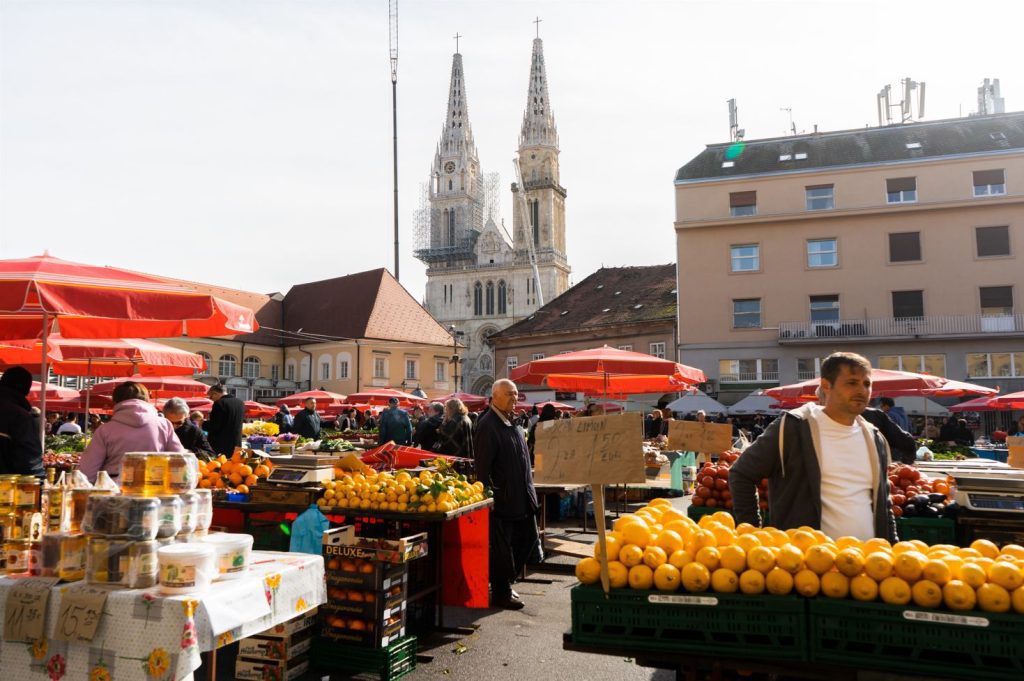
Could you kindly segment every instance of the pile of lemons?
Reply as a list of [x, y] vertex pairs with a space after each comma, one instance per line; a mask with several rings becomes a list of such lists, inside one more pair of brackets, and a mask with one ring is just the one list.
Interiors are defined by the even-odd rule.
[[446, 513], [481, 501], [486, 497], [483, 482], [468, 482], [465, 476], [424, 470], [415, 475], [406, 470], [378, 472], [370, 470], [366, 472], [340, 472], [335, 479], [324, 483], [325, 491], [317, 503], [322, 510], [339, 509], [350, 510], [377, 510], [404, 513]]
[[[965, 611], [977, 608], [987, 612], [1024, 612], [1024, 547], [1012, 544], [1000, 548], [988, 540], [978, 540], [965, 548], [946, 544], [930, 546], [916, 539], [892, 544], [882, 538], [863, 541], [853, 537], [830, 538], [820, 531], [807, 527], [785, 531], [736, 523], [726, 511], [703, 516], [697, 523], [675, 508], [665, 499], [655, 499], [637, 513], [618, 517], [606, 539], [610, 587], [644, 590], [733, 593], [818, 596], [895, 604]], [[595, 556], [582, 559], [576, 566], [576, 576], [583, 585], [600, 581], [599, 543], [595, 545]]]

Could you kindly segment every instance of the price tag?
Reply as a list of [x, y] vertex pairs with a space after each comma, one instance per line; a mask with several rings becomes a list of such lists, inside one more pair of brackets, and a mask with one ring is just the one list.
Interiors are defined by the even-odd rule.
[[668, 446], [674, 450], [701, 452], [715, 455], [732, 448], [732, 427], [727, 424], [719, 424], [684, 421], [671, 421], [669, 425], [668, 438]]
[[22, 578], [9, 590], [5, 605], [4, 622], [4, 640], [9, 641], [28, 642], [38, 640], [44, 637], [47, 605], [51, 589], [59, 580], [55, 578]]
[[908, 620], [964, 626], [983, 627], [989, 627], [989, 619], [982, 617], [966, 616], [947, 613], [934, 612], [912, 611], [908, 610], [903, 612], [903, 617]]
[[642, 442], [643, 426], [642, 415], [638, 412], [628, 412], [620, 415], [584, 417], [567, 420], [548, 421], [538, 424], [536, 435], [534, 481], [543, 484], [607, 484], [642, 483], [646, 481]]
[[54, 640], [65, 640], [75, 642], [91, 642], [102, 619], [104, 606], [109, 590], [96, 586], [80, 584], [66, 590], [62, 596], [52, 638]]
[[715, 597], [680, 595], [665, 595], [653, 594], [648, 596], [648, 602], [658, 604], [690, 605], [711, 606], [718, 606], [719, 600]]

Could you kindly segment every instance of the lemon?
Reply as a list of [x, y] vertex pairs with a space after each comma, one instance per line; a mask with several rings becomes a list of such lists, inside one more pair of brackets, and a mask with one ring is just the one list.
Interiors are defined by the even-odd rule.
[[959, 580], [951, 580], [942, 587], [943, 591], [943, 601], [948, 609], [955, 610], [969, 610], [973, 609], [976, 603], [976, 594], [973, 588], [963, 581]]
[[1004, 587], [994, 583], [987, 583], [976, 589], [976, 594], [977, 604], [980, 609], [987, 612], [1002, 613], [1009, 611], [1011, 607], [1011, 597], [1009, 592]]
[[862, 601], [872, 601], [877, 598], [879, 588], [877, 582], [866, 574], [861, 574], [852, 578], [850, 582], [850, 593], [854, 599]]
[[766, 576], [765, 582], [768, 592], [775, 595], [786, 595], [792, 591], [794, 584], [794, 580], [792, 574], [785, 570], [779, 567], [774, 567]]
[[980, 565], [973, 562], [962, 564], [960, 571], [960, 579], [968, 586], [973, 589], [977, 589], [987, 582], [987, 576], [984, 568]]
[[681, 579], [684, 589], [691, 592], [699, 592], [706, 591], [710, 583], [711, 576], [707, 567], [701, 563], [694, 561], [684, 565], [681, 571]]
[[643, 563], [645, 564], [653, 570], [667, 562], [668, 558], [664, 549], [657, 546], [648, 546], [644, 551], [642, 558]]
[[671, 592], [678, 590], [681, 584], [681, 575], [679, 569], [669, 563], [665, 563], [660, 565], [655, 569], [653, 578], [655, 587], [660, 591]]
[[763, 573], [755, 569], [748, 569], [739, 575], [739, 587], [741, 592], [745, 594], [752, 595], [761, 594], [765, 590], [766, 582], [765, 577]]
[[942, 605], [943, 599], [942, 586], [933, 581], [926, 579], [922, 579], [914, 584], [912, 588], [912, 598], [915, 604], [922, 607], [937, 608]]
[[746, 559], [749, 566], [765, 575], [769, 573], [775, 566], [775, 556], [771, 549], [765, 546], [758, 546], [750, 550], [747, 554]]
[[896, 555], [893, 563], [893, 570], [896, 576], [910, 583], [913, 583], [922, 577], [924, 567], [929, 561], [928, 557], [911, 545], [912, 549], [904, 551]]
[[875, 551], [868, 554], [864, 563], [864, 573], [876, 582], [880, 582], [892, 575], [893, 569], [893, 557], [888, 553], [881, 551]]
[[599, 562], [593, 558], [587, 557], [579, 561], [575, 568], [575, 574], [580, 583], [585, 584], [593, 584], [599, 581], [601, 568]]
[[927, 580], [936, 584], [940, 587], [953, 578], [952, 571], [949, 564], [943, 560], [936, 558], [931, 558], [923, 565], [921, 576], [922, 580]]
[[996, 559], [1000, 552], [998, 547], [992, 541], [985, 539], [977, 539], [970, 544], [970, 548], [979, 552], [984, 557]]
[[694, 560], [694, 555], [684, 550], [679, 550], [673, 552], [668, 559], [669, 563], [680, 570], [687, 564]]
[[634, 544], [627, 544], [619, 550], [618, 559], [628, 568], [638, 565], [643, 561], [643, 549]]
[[[619, 553], [621, 547], [620, 540], [616, 537], [609, 534], [605, 540], [605, 544], [607, 555], [607, 559], [610, 561], [618, 559]], [[595, 558], [599, 557], [600, 547], [600, 542], [596, 542], [594, 545], [594, 556]]]
[[1000, 560], [992, 564], [988, 569], [988, 577], [991, 582], [1000, 586], [1008, 591], [1012, 591], [1024, 584], [1024, 575], [1019, 568], [1015, 564], [1004, 560]]
[[720, 549], [720, 566], [730, 570], [738, 575], [745, 571], [747, 566], [746, 552], [739, 545], [730, 545]]
[[1019, 614], [1024, 614], [1024, 585], [1014, 590], [1011, 595], [1011, 603], [1015, 612]]
[[818, 574], [809, 569], [803, 569], [794, 576], [794, 589], [801, 595], [805, 597], [814, 597], [820, 592], [820, 580]]
[[649, 566], [642, 564], [633, 566], [629, 570], [628, 579], [629, 585], [632, 589], [639, 590], [646, 590], [651, 589], [653, 582], [653, 571]]
[[716, 570], [720, 564], [720, 552], [716, 547], [710, 546], [705, 546], [696, 553], [695, 557], [695, 561], [704, 565], [710, 571]]
[[654, 545], [660, 547], [668, 556], [676, 551], [685, 548], [685, 542], [680, 534], [673, 530], [663, 529], [658, 535]]
[[618, 561], [611, 561], [608, 565], [610, 587], [615, 589], [624, 588], [628, 585], [628, 575], [629, 569], [622, 563]]
[[793, 544], [788, 544], [781, 547], [778, 554], [775, 558], [776, 566], [794, 575], [804, 568], [804, 560], [803, 551], [797, 546]]
[[735, 572], [726, 568], [719, 568], [712, 573], [711, 578], [711, 586], [713, 591], [720, 593], [735, 593], [739, 587], [739, 578]]
[[907, 581], [897, 576], [890, 576], [882, 581], [879, 586], [879, 595], [883, 602], [891, 604], [902, 605], [909, 603], [912, 597], [912, 593], [911, 588]]
[[806, 549], [804, 556], [804, 560], [806, 567], [817, 575], [822, 575], [831, 570], [835, 562], [835, 555], [827, 546], [820, 544], [815, 544]]
[[843, 599], [848, 597], [850, 588], [850, 581], [848, 577], [842, 573], [837, 571], [830, 571], [820, 576], [821, 591], [826, 597], [838, 599]]
[[624, 542], [628, 544], [634, 544], [642, 549], [646, 548], [651, 538], [651, 533], [650, 529], [647, 525], [636, 522], [634, 523], [628, 523], [620, 529]]

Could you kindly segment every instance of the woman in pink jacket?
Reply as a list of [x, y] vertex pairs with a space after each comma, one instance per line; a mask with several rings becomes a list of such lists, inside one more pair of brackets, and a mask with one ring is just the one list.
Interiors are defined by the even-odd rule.
[[148, 402], [149, 396], [145, 386], [129, 381], [118, 386], [113, 392], [114, 408], [111, 420], [95, 432], [81, 459], [79, 469], [94, 483], [99, 470], [105, 470], [115, 482], [119, 480], [123, 455], [127, 452], [186, 452], [175, 433], [173, 424], [159, 415], [153, 405]]

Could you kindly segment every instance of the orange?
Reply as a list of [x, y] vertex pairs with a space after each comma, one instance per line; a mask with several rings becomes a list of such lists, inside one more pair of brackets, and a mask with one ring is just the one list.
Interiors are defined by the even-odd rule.
[[679, 569], [668, 563], [659, 566], [655, 569], [653, 578], [655, 587], [660, 591], [673, 592], [679, 589], [681, 582], [681, 575]]
[[681, 579], [684, 589], [691, 592], [699, 592], [706, 591], [710, 583], [711, 575], [707, 567], [701, 563], [694, 561], [685, 565], [681, 571]]
[[622, 563], [618, 561], [611, 561], [608, 565], [610, 587], [617, 589], [626, 587], [628, 583], [628, 568]]
[[721, 567], [731, 570], [739, 576], [747, 567], [746, 552], [739, 545], [730, 545], [720, 549], [720, 563]]
[[720, 593], [735, 593], [739, 587], [739, 578], [735, 572], [726, 568], [719, 568], [712, 573], [711, 578], [711, 586], [714, 591]]
[[977, 539], [970, 544], [970, 548], [979, 552], [982, 556], [995, 559], [999, 554], [999, 547], [991, 541], [986, 539]]
[[873, 601], [877, 598], [879, 589], [878, 584], [875, 580], [865, 574], [861, 574], [852, 578], [850, 582], [850, 594], [854, 599], [862, 601]]
[[240, 484], [236, 487], [236, 491], [241, 494], [249, 494], [250, 491], [249, 488], [246, 484]]
[[254, 475], [247, 475], [243, 481], [245, 485], [252, 486], [258, 484], [258, 477]]
[[976, 563], [964, 563], [960, 569], [960, 579], [970, 587], [975, 590], [987, 582], [987, 575], [984, 568]]
[[242, 462], [242, 457], [240, 452], [236, 451], [231, 457], [231, 462], [237, 464]]
[[923, 567], [921, 575], [922, 579], [930, 581], [940, 586], [954, 578], [949, 564], [943, 560], [932, 558], [926, 562]]
[[893, 571], [893, 559], [890, 554], [879, 551], [871, 552], [865, 559], [864, 568], [865, 573], [876, 582], [880, 582], [890, 576]]
[[830, 571], [820, 576], [821, 587], [821, 591], [826, 597], [838, 599], [844, 599], [849, 595], [850, 585], [850, 579], [843, 574], [837, 571]]
[[928, 557], [914, 548], [904, 551], [896, 555], [893, 565], [893, 570], [896, 576], [910, 583], [914, 582], [921, 578], [924, 566], [928, 563]]
[[640, 564], [643, 559], [643, 549], [634, 544], [627, 544], [620, 549], [618, 556], [618, 560], [622, 562], [628, 569]]
[[843, 549], [836, 555], [835, 564], [836, 568], [844, 575], [849, 578], [853, 578], [861, 573], [863, 569], [865, 560], [863, 555], [860, 550], [851, 546]]
[[766, 585], [764, 574], [757, 570], [753, 569], [748, 569], [739, 576], [739, 588], [742, 593], [750, 595], [762, 594]]
[[695, 556], [695, 561], [704, 565], [710, 571], [716, 570], [720, 564], [720, 552], [716, 547], [710, 546], [706, 546], [698, 551]]
[[807, 568], [820, 576], [832, 569], [835, 561], [835, 554], [828, 548], [824, 545], [816, 544], [805, 550], [804, 561]]
[[628, 523], [620, 530], [623, 540], [627, 544], [633, 544], [642, 549], [646, 548], [651, 539], [651, 531], [646, 525], [639, 523]]
[[997, 561], [988, 567], [988, 577], [991, 582], [1000, 586], [1008, 591], [1012, 591], [1019, 587], [1024, 586], [1024, 575], [1016, 565], [1007, 561]]
[[199, 481], [199, 487], [204, 488], [210, 488], [212, 484], [212, 480], [209, 478], [204, 478]]
[[267, 477], [270, 473], [269, 467], [263, 464], [258, 464], [254, 470], [254, 474], [259, 477]]
[[235, 463], [228, 461], [221, 465], [220, 468], [221, 472], [226, 474], [233, 472], [235, 468]]
[[693, 562], [694, 555], [684, 550], [680, 550], [672, 553], [669, 557], [669, 564], [681, 570], [688, 563]]
[[768, 592], [775, 595], [786, 595], [792, 591], [794, 583], [793, 576], [789, 572], [778, 567], [774, 567], [767, 575], [765, 581]]
[[807, 597], [814, 597], [820, 592], [820, 580], [818, 575], [813, 571], [809, 569], [803, 569], [794, 576], [794, 589], [801, 595]]
[[974, 608], [976, 601], [976, 597], [975, 590], [961, 580], [952, 580], [943, 586], [943, 600], [947, 608], [954, 610], [970, 610]]
[[363, 574], [373, 574], [375, 571], [375, 564], [368, 562], [364, 562], [359, 567], [359, 572]]
[[600, 580], [601, 567], [599, 561], [591, 557], [587, 557], [579, 561], [575, 568], [575, 574], [580, 583], [585, 584], [594, 584]]
[[891, 604], [902, 605], [909, 603], [912, 597], [912, 593], [911, 588], [908, 582], [901, 578], [896, 576], [891, 576], [882, 581], [879, 587], [879, 594], [883, 602]]
[[236, 472], [230, 473], [229, 479], [233, 486], [237, 486], [242, 484], [243, 477]]
[[684, 549], [685, 543], [681, 535], [675, 531], [666, 529], [659, 533], [654, 543], [658, 547], [664, 550], [667, 555], [671, 555], [675, 551]]
[[239, 465], [236, 469], [243, 477], [248, 477], [246, 476], [252, 475], [253, 471], [252, 467], [245, 463]]
[[927, 579], [922, 579], [913, 585], [912, 590], [912, 598], [915, 604], [922, 607], [937, 608], [942, 605], [943, 599], [942, 587], [935, 582]]
[[667, 562], [668, 558], [664, 549], [657, 546], [648, 546], [644, 551], [642, 559], [643, 563], [645, 564], [653, 570]]
[[1009, 611], [1011, 607], [1011, 597], [1009, 592], [1003, 587], [994, 583], [986, 583], [976, 590], [977, 605], [982, 610], [987, 612], [1002, 613]]

